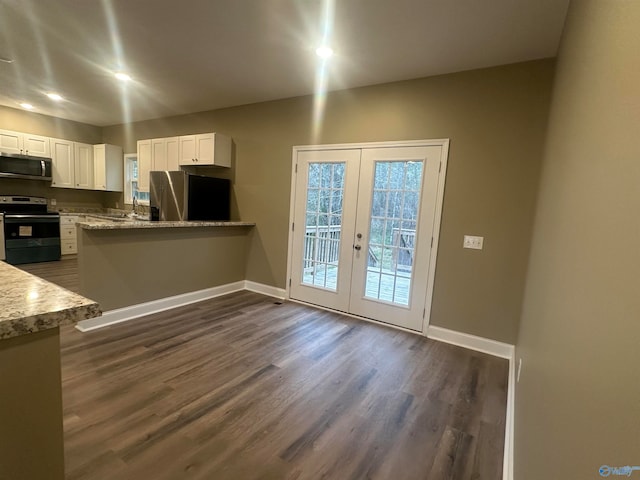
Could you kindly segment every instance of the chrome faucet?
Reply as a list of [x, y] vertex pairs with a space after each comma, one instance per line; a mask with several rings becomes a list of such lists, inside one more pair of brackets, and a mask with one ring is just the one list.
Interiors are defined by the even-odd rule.
[[133, 196], [133, 214], [136, 215], [137, 215], [137, 201], [136, 196]]

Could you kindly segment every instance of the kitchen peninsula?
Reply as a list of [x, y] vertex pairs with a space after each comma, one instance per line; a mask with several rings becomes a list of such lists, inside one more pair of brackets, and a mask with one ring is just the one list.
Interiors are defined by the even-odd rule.
[[[217, 287], [243, 281], [245, 277], [249, 233], [255, 224], [250, 222], [190, 221], [146, 221], [142, 220], [106, 221], [102, 219], [94, 221], [89, 218], [77, 224], [78, 261], [80, 292], [98, 301], [104, 311], [113, 311], [195, 292], [205, 292]], [[90, 321], [81, 323], [80, 328], [91, 329], [98, 325]], [[146, 312], [161, 309], [157, 305], [149, 307]]]
[[31, 275], [0, 261], [0, 282], [2, 289], [0, 300], [0, 378], [2, 392], [0, 398], [0, 478], [16, 480], [43, 478], [58, 480], [64, 480], [64, 459], [59, 326], [99, 316], [100, 306], [95, 302]]

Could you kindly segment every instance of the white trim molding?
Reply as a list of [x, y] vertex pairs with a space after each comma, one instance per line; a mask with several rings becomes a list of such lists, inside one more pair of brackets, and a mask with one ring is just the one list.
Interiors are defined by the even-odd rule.
[[213, 298], [245, 289], [245, 280], [232, 283], [177, 295], [104, 312], [102, 316], [80, 321], [75, 327], [82, 332], [86, 332], [105, 327], [137, 318]]
[[507, 406], [505, 428], [504, 457], [503, 460], [503, 480], [514, 480], [514, 433], [515, 411], [515, 391], [516, 379], [515, 356], [515, 351], [514, 356], [509, 359], [508, 388], [507, 399]]
[[473, 335], [455, 331], [436, 326], [431, 325], [428, 327], [427, 336], [428, 338], [459, 346], [484, 353], [511, 360], [515, 349], [514, 345], [509, 344]]
[[285, 289], [259, 283], [251, 281], [245, 280], [244, 283], [244, 289], [250, 291], [268, 296], [274, 297], [280, 299], [285, 299], [286, 295], [286, 291]]
[[182, 294], [125, 307], [104, 312], [102, 316], [80, 321], [75, 327], [82, 332], [86, 332], [160, 312], [239, 291], [246, 290], [281, 299], [285, 298], [286, 293], [284, 289], [245, 280]]

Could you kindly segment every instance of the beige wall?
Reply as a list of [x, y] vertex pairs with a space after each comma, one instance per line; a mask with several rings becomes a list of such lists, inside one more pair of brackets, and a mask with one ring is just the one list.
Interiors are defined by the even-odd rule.
[[102, 311], [110, 310], [244, 280], [246, 267], [248, 236], [252, 227], [205, 227], [199, 228], [136, 229], [114, 230], [92, 230], [78, 229], [78, 257], [80, 293], [98, 302]]
[[[540, 61], [329, 93], [322, 135], [317, 141], [311, 138], [312, 97], [303, 97], [106, 128], [103, 135], [106, 142], [124, 145], [125, 151], [135, 151], [137, 139], [211, 131], [218, 131], [232, 135], [236, 145], [235, 168], [226, 174], [235, 181], [233, 217], [258, 223], [251, 242], [247, 274], [249, 280], [279, 287], [285, 287], [291, 162], [292, 146], [314, 143], [335, 143], [444, 138], [451, 138], [451, 144], [432, 315], [432, 324], [512, 343], [516, 338], [531, 231], [534, 204], [554, 65], [550, 60]], [[461, 249], [464, 233], [485, 236], [485, 249], [480, 252]]]
[[[102, 128], [94, 126], [7, 107], [0, 105], [0, 129], [5, 129], [92, 144], [102, 143]], [[48, 182], [0, 178], [0, 195], [29, 195], [56, 199], [58, 207], [72, 206], [103, 207], [114, 207], [116, 202], [121, 201], [121, 195], [110, 192], [97, 192], [69, 189], [52, 188]]]
[[516, 480], [563, 479], [597, 479], [599, 466], [640, 466], [640, 385], [637, 374], [640, 363], [640, 296], [638, 273], [640, 266], [640, 141], [638, 137], [640, 124], [640, 2], [616, 0], [585, 0], [572, 2], [560, 52], [534, 234], [517, 355], [524, 360], [516, 395]]
[[63, 139], [92, 144], [97, 144], [102, 142], [102, 131], [101, 127], [81, 123], [4, 106], [0, 106], [0, 129], [10, 130]]

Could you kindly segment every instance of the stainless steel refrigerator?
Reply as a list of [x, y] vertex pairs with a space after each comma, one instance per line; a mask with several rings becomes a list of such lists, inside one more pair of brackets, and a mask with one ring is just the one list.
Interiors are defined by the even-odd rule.
[[151, 171], [150, 176], [150, 217], [152, 221], [190, 221], [199, 220], [228, 221], [230, 217], [230, 180], [191, 174], [181, 171]]

